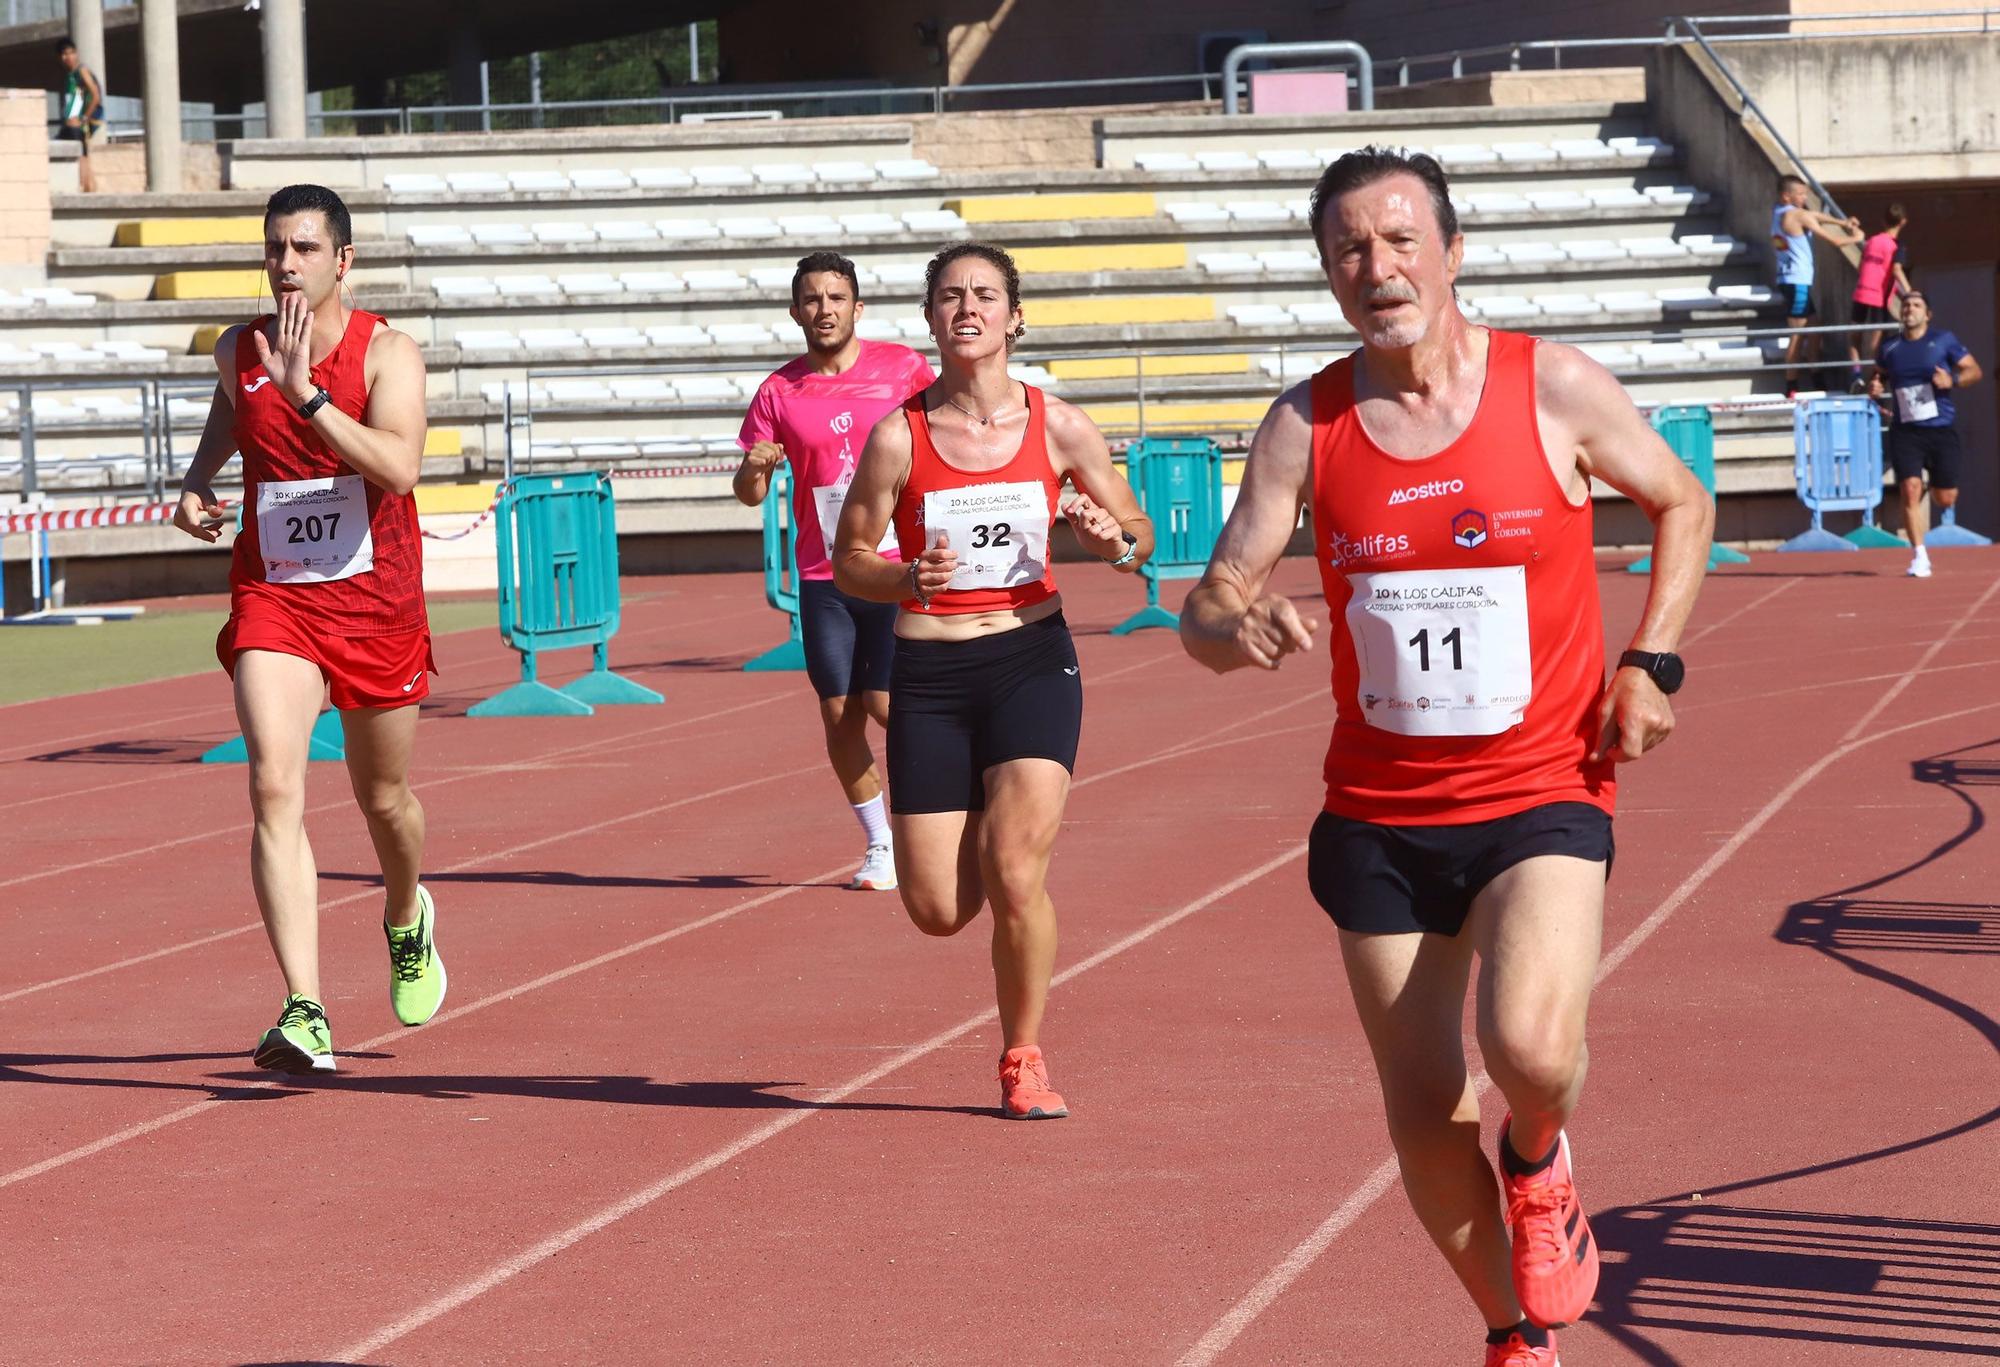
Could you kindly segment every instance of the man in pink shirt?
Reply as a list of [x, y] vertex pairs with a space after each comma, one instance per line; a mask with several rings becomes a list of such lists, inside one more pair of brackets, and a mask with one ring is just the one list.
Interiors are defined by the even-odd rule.
[[[809, 679], [818, 694], [828, 756], [867, 839], [867, 851], [850, 887], [888, 891], [897, 887], [892, 837], [866, 727], [869, 716], [886, 726], [897, 605], [853, 598], [835, 587], [828, 551], [859, 453], [875, 423], [936, 378], [924, 359], [906, 346], [857, 338], [854, 328], [863, 310], [854, 263], [830, 251], [801, 258], [793, 279], [791, 316], [803, 331], [807, 352], [766, 378], [753, 398], [738, 439], [746, 454], [733, 480], [734, 493], [745, 505], [759, 506], [769, 493], [772, 470], [781, 459], [792, 466], [801, 623]], [[896, 558], [893, 529], [882, 553]]]

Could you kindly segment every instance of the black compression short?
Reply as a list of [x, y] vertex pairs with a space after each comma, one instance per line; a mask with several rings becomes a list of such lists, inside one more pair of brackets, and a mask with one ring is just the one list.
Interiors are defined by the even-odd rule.
[[995, 635], [957, 642], [896, 639], [888, 740], [889, 789], [892, 811], [903, 814], [984, 810], [984, 771], [1006, 760], [1048, 758], [1074, 771], [1082, 713], [1082, 683], [1074, 646], [1060, 611], [1047, 618]]
[[894, 626], [899, 609], [895, 603], [877, 603], [845, 594], [830, 580], [803, 580], [800, 585], [800, 616], [807, 675], [818, 697], [825, 699], [889, 690], [895, 645]]

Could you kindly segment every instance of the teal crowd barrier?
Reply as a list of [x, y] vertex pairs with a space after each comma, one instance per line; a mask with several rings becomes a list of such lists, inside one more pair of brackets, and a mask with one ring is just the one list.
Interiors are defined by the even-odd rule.
[[1139, 570], [1146, 587], [1146, 606], [1111, 631], [1120, 636], [1151, 628], [1178, 629], [1179, 617], [1160, 606], [1160, 582], [1164, 579], [1198, 578], [1205, 570], [1219, 537], [1223, 521], [1222, 454], [1219, 444], [1208, 438], [1143, 438], [1133, 442], [1127, 452], [1127, 477], [1155, 530], [1155, 553]]
[[[1651, 419], [1652, 426], [1694, 474], [1713, 501], [1716, 491], [1713, 418], [1709, 408], [1699, 405], [1668, 405], [1655, 410]], [[1707, 567], [1711, 572], [1723, 564], [1748, 564], [1749, 557], [1740, 551], [1712, 542]], [[1650, 573], [1652, 562], [1649, 554], [1628, 566], [1628, 572], [1637, 574]]]
[[[1902, 546], [1904, 542], [1874, 524], [1874, 515], [1883, 498], [1883, 471], [1880, 409], [1872, 399], [1860, 396], [1817, 397], [1794, 408], [1795, 482], [1799, 498], [1811, 514], [1811, 528], [1780, 545], [1779, 551], [1846, 551], [1866, 547]], [[1859, 511], [1862, 525], [1842, 537], [1823, 529], [1822, 516], [1827, 511]]]
[[789, 464], [774, 466], [763, 508], [763, 570], [767, 604], [789, 616], [788, 639], [748, 661], [743, 667], [747, 672], [800, 671], [805, 669], [792, 497], [793, 483]]
[[[620, 601], [614, 500], [608, 474], [592, 471], [518, 476], [503, 488], [495, 513], [499, 595], [499, 623], [504, 642], [522, 655], [522, 682], [470, 707], [469, 716], [591, 715], [595, 704], [659, 704], [663, 695], [613, 673], [608, 666], [608, 643], [620, 626]], [[558, 691], [539, 681], [539, 656], [544, 651], [589, 646], [594, 654], [590, 671]]]
[[[339, 761], [345, 759], [344, 732], [337, 712], [330, 709], [319, 715], [310, 733], [308, 761]], [[247, 763], [247, 744], [240, 735], [205, 752], [201, 757], [201, 763]]]
[[1939, 524], [1927, 531], [1926, 547], [1961, 547], [1984, 546], [1993, 544], [1992, 539], [1984, 535], [1958, 525], [1956, 519], [1956, 506], [1944, 508]]

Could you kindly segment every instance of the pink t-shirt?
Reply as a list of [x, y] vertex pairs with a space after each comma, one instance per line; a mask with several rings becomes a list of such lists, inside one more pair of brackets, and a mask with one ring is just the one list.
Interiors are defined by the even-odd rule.
[[[874, 424], [936, 378], [921, 355], [899, 344], [863, 340], [854, 366], [837, 375], [822, 375], [813, 370], [809, 357], [801, 356], [767, 377], [752, 400], [739, 435], [739, 445], [746, 451], [760, 441], [775, 441], [784, 448], [793, 476], [797, 566], [803, 579], [826, 580], [833, 578], [827, 546], [862, 448]], [[892, 529], [885, 555], [898, 559]]]

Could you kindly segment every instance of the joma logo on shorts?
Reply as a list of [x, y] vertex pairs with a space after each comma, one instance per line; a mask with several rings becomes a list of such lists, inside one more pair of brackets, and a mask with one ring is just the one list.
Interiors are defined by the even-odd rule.
[[1387, 501], [1388, 506], [1395, 506], [1430, 498], [1463, 492], [1465, 487], [1463, 479], [1436, 480], [1393, 490]]

